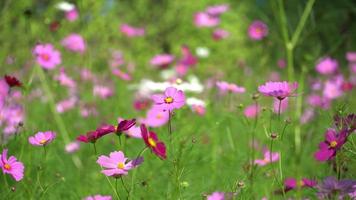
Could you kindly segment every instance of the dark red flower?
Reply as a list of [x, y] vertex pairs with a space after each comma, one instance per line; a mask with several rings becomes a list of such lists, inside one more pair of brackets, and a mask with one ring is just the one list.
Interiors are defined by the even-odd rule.
[[147, 147], [151, 149], [153, 153], [155, 153], [158, 157], [162, 159], [166, 159], [166, 148], [164, 143], [158, 140], [157, 136], [154, 132], [150, 131], [149, 132], [144, 124], [143, 123], [140, 127], [142, 136]]
[[88, 132], [84, 135], [79, 135], [77, 138], [78, 141], [87, 143], [89, 142], [94, 143], [100, 138], [110, 133], [112, 133], [116, 131], [116, 127], [112, 125], [102, 125], [94, 131], [90, 131]]
[[136, 124], [136, 119], [132, 119], [130, 120], [121, 120], [118, 124], [117, 128], [116, 129], [116, 133], [120, 134], [124, 131], [126, 131]]
[[58, 21], [54, 21], [50, 23], [49, 25], [49, 29], [52, 33], [53, 32], [57, 31], [60, 27], [60, 22]]
[[13, 76], [6, 75], [4, 76], [5, 80], [10, 87], [21, 87], [22, 85], [22, 84], [17, 78]]

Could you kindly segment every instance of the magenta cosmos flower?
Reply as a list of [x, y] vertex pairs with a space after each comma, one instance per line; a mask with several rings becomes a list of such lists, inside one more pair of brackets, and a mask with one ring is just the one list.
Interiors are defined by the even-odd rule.
[[68, 21], [72, 22], [78, 19], [79, 15], [79, 14], [78, 10], [74, 7], [74, 8], [70, 10], [65, 12], [65, 16]]
[[65, 37], [61, 42], [62, 46], [63, 46], [67, 49], [74, 52], [84, 53], [86, 48], [85, 42], [81, 35], [74, 33], [73, 33]]
[[83, 200], [112, 200], [112, 198], [113, 197], [109, 196], [95, 195], [93, 196], [89, 196], [84, 198], [86, 199]]
[[223, 13], [224, 13], [229, 10], [229, 5], [227, 4], [219, 4], [221, 5], [216, 5], [207, 7], [205, 11], [209, 14], [213, 16], [218, 16], [222, 14]]
[[147, 147], [151, 149], [153, 153], [155, 153], [158, 157], [162, 159], [166, 159], [166, 148], [164, 143], [160, 141], [159, 141], [157, 136], [154, 132], [150, 131], [149, 132], [144, 124], [140, 125], [142, 137], [143, 138], [145, 143]]
[[222, 81], [218, 82], [216, 84], [219, 90], [224, 93], [226, 92], [237, 93], [243, 93], [245, 92], [245, 88], [232, 83], [229, 83]]
[[332, 129], [328, 129], [326, 133], [325, 134], [325, 140], [319, 144], [319, 149], [314, 155], [315, 159], [321, 162], [329, 160], [335, 157], [336, 154], [339, 149], [343, 146], [347, 139], [348, 134], [348, 130], [343, 130], [339, 132], [341, 133], [336, 132], [336, 130]]
[[264, 154], [264, 158], [262, 159], [257, 159], [253, 162], [256, 164], [260, 166], [264, 166], [270, 163], [275, 162], [279, 160], [279, 154], [280, 153], [276, 152], [265, 151]]
[[20, 181], [23, 178], [24, 174], [24, 166], [22, 162], [17, 161], [16, 157], [12, 156], [9, 157], [9, 159], [7, 159], [7, 155], [8, 149], [4, 149], [2, 153], [2, 155], [0, 155], [0, 167], [1, 167], [4, 174], [10, 174], [16, 181]]
[[266, 82], [265, 84], [258, 87], [258, 91], [266, 96], [269, 96], [274, 97], [281, 101], [287, 97], [293, 96], [294, 95], [294, 91], [297, 89], [298, 85], [298, 83], [297, 82], [291, 83], [289, 83], [285, 81], [281, 82]]
[[198, 27], [212, 27], [217, 26], [220, 22], [220, 21], [219, 17], [211, 15], [205, 12], [199, 12], [194, 15], [194, 24]]
[[287, 178], [284, 182], [285, 188], [285, 192], [287, 192], [294, 189], [298, 187], [302, 187], [311, 188], [316, 186], [317, 182], [314, 180], [309, 179], [305, 178], [300, 179], [302, 180], [297, 181], [296, 179], [292, 178]]
[[155, 56], [150, 60], [150, 64], [153, 66], [155, 66], [161, 68], [167, 68], [174, 60], [174, 56], [170, 54], [159, 54]]
[[101, 171], [101, 172], [107, 176], [120, 177], [118, 176], [127, 175], [128, 171], [135, 167], [132, 161], [127, 162], [128, 158], [125, 157], [123, 152], [121, 151], [116, 151], [110, 153], [109, 157], [103, 155], [98, 158], [97, 163], [105, 169]]
[[337, 60], [335, 60], [329, 57], [325, 57], [327, 58], [322, 58], [317, 64], [315, 68], [317, 72], [323, 75], [327, 75], [332, 74], [336, 72], [338, 68], [338, 64]]
[[224, 200], [225, 198], [225, 194], [222, 192], [213, 192], [213, 193], [207, 196], [207, 200]]
[[39, 132], [33, 136], [30, 136], [28, 139], [29, 143], [35, 146], [44, 146], [50, 143], [55, 139], [56, 135], [54, 132], [50, 131], [45, 131], [47, 132]]
[[59, 51], [55, 49], [54, 48], [52, 44], [39, 44], [37, 45], [36, 45], [33, 51], [34, 55], [35, 53], [37, 63], [45, 69], [46, 69], [50, 70], [55, 68], [55, 67], [61, 63], [61, 55]]
[[268, 29], [267, 25], [263, 22], [259, 20], [255, 20], [257, 21], [253, 21], [251, 25], [250, 25], [248, 29], [248, 33], [249, 37], [253, 40], [261, 40], [268, 35]]
[[185, 105], [185, 97], [184, 92], [173, 87], [169, 87], [165, 90], [164, 94], [157, 94], [152, 96], [153, 102], [154, 100], [155, 107], [162, 110], [166, 110], [171, 111], [175, 109], [178, 109]]
[[255, 118], [257, 116], [261, 109], [259, 105], [253, 104], [248, 106], [244, 109], [244, 113], [245, 117], [250, 118]]

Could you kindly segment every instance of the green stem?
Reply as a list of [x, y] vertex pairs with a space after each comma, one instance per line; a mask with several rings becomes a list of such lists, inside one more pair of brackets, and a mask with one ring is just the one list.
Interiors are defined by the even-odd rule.
[[130, 196], [130, 192], [126, 186], [122, 177], [121, 175], [120, 178], [120, 179], [123, 186], [126, 191], [128, 196], [127, 197], [128, 200]]

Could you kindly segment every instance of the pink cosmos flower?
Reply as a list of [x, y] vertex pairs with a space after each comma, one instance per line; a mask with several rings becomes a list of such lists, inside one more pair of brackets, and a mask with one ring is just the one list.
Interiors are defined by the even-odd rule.
[[84, 53], [86, 48], [85, 42], [81, 35], [74, 33], [73, 33], [65, 37], [61, 42], [62, 46], [63, 46], [69, 50], [75, 52]]
[[188, 46], [184, 45], [181, 47], [182, 57], [179, 61], [178, 60], [176, 67], [175, 65], [176, 71], [179, 75], [183, 76], [187, 73], [188, 69], [194, 67], [194, 65], [196, 65], [198, 60], [197, 59], [191, 52]]
[[199, 12], [194, 15], [194, 24], [198, 27], [212, 27], [216, 26], [220, 23], [220, 19], [217, 17], [209, 14], [205, 12]]
[[185, 97], [184, 92], [173, 87], [169, 87], [165, 90], [164, 94], [157, 94], [152, 96], [153, 101], [154, 101], [156, 109], [157, 108], [163, 110], [173, 111], [174, 109], [178, 109], [185, 105]]
[[59, 113], [63, 113], [74, 108], [76, 105], [78, 101], [79, 100], [75, 97], [71, 97], [67, 99], [61, 101], [56, 104], [56, 111]]
[[150, 60], [150, 64], [153, 66], [155, 66], [161, 68], [167, 68], [174, 60], [174, 56], [170, 54], [159, 54], [155, 56]]
[[266, 82], [265, 84], [258, 87], [258, 91], [266, 96], [269, 96], [277, 98], [278, 100], [282, 100], [287, 97], [290, 97], [294, 95], [294, 91], [297, 89], [298, 85], [298, 83], [297, 82], [291, 83], [289, 83], [285, 81], [281, 82]]
[[200, 105], [194, 104], [195, 105], [191, 105], [191, 108], [194, 113], [196, 113], [201, 116], [205, 115], [206, 111], [206, 109], [204, 105]]
[[255, 20], [257, 21], [253, 21], [251, 25], [249, 26], [248, 30], [248, 34], [250, 38], [250, 39], [255, 40], [261, 40], [267, 36], [268, 34], [268, 29], [267, 25], [263, 22], [259, 20]]
[[213, 192], [213, 193], [207, 196], [207, 200], [224, 200], [225, 198], [225, 196], [223, 192]]
[[328, 75], [332, 74], [336, 72], [338, 68], [338, 64], [337, 60], [335, 60], [329, 57], [325, 57], [327, 58], [322, 58], [317, 64], [315, 68], [317, 72], [323, 75]]
[[88, 69], [85, 68], [81, 70], [80, 75], [82, 80], [87, 81], [91, 81], [95, 80], [96, 76], [95, 78], [95, 75]]
[[112, 69], [112, 74], [120, 78], [121, 80], [128, 81], [132, 80], [132, 78], [130, 74], [126, 73], [119, 69]]
[[237, 86], [236, 84], [224, 82], [225, 81], [219, 81], [221, 82], [216, 82], [216, 84], [220, 91], [224, 93], [226, 92], [237, 93], [243, 93], [245, 92], [245, 88], [243, 87]]
[[326, 98], [331, 99], [335, 99], [343, 95], [342, 87], [343, 81], [344, 80], [342, 76], [339, 76], [335, 77], [326, 81], [324, 87], [323, 92], [323, 96]]
[[122, 52], [117, 50], [113, 50], [115, 51], [112, 51], [111, 60], [109, 62], [110, 67], [114, 68], [117, 67], [118, 67], [124, 64], [125, 62], [125, 60], [124, 60]]
[[36, 45], [33, 51], [34, 55], [36, 56], [36, 60], [38, 64], [42, 66], [44, 69], [48, 69], [49, 70], [53, 69], [58, 65], [61, 63], [61, 55], [59, 51], [55, 49], [54, 49], [53, 45], [48, 43], [49, 44], [40, 44]]
[[[122, 132], [126, 135], [130, 137], [137, 138], [142, 138], [141, 131], [140, 132], [140, 127], [133, 124], [133, 122], [136, 123], [136, 121], [125, 120], [121, 118], [118, 118], [118, 123], [120, 127], [120, 123], [122, 124], [121, 126], [123, 130]], [[128, 127], [126, 127], [122, 126], [124, 125]]]
[[219, 29], [215, 29], [212, 35], [213, 39], [215, 40], [219, 40], [224, 39], [228, 37], [229, 37], [230, 33], [227, 31], [223, 29], [217, 28]]
[[307, 187], [311, 188], [316, 186], [317, 182], [314, 180], [309, 179], [305, 178], [300, 179], [302, 180], [297, 181], [296, 179], [292, 178], [287, 178], [284, 182], [285, 188], [285, 192], [287, 192], [298, 187]]
[[303, 124], [305, 124], [311, 121], [314, 117], [315, 113], [313, 109], [306, 109], [303, 113], [300, 119], [300, 123]]
[[101, 172], [107, 176], [119, 177], [123, 175], [127, 175], [129, 170], [133, 169], [134, 168], [133, 161], [126, 162], [129, 160], [123, 155], [125, 154], [121, 151], [116, 151], [110, 153], [109, 157], [103, 155], [98, 158], [97, 163], [105, 169], [101, 171]]
[[114, 93], [113, 89], [107, 86], [101, 85], [95, 85], [93, 88], [93, 95], [101, 98], [102, 99], [106, 99], [114, 95]]
[[89, 196], [84, 199], [85, 200], [112, 200], [112, 198], [113, 197], [109, 196], [96, 195], [92, 196]]
[[58, 74], [54, 79], [59, 81], [60, 85], [70, 88], [74, 88], [76, 87], [76, 83], [72, 78], [67, 75], [64, 68], [62, 68], [64, 67], [60, 68], [59, 76]]
[[286, 63], [285, 59], [278, 59], [277, 63], [278, 67], [282, 69], [286, 67]]
[[68, 21], [72, 22], [78, 19], [79, 15], [79, 14], [76, 8], [74, 8], [70, 10], [65, 12], [65, 16]]
[[6, 136], [16, 133], [18, 128], [19, 124], [24, 121], [25, 113], [24, 114], [24, 109], [21, 105], [15, 104], [11, 105], [3, 106], [0, 110], [0, 125], [4, 124], [5, 126], [3, 132], [5, 135]]
[[29, 143], [33, 145], [34, 146], [45, 146], [50, 143], [55, 139], [56, 135], [57, 134], [51, 131], [47, 131], [45, 132], [39, 132], [33, 136], [30, 136], [28, 139]]
[[76, 141], [69, 143], [65, 146], [65, 151], [68, 153], [73, 153], [79, 150], [80, 146], [80, 143]]
[[218, 16], [222, 14], [223, 13], [224, 13], [229, 10], [229, 5], [227, 4], [219, 4], [221, 5], [216, 5], [207, 7], [205, 11], [210, 15], [214, 16]]
[[[280, 113], [278, 112], [282, 113], [286, 111], [288, 107], [289, 103], [288, 104], [289, 100], [288, 97], [286, 98], [281, 101], [280, 101], [276, 99], [274, 99], [273, 108], [274, 108], [273, 111], [275, 113]], [[281, 102], [280, 109], [279, 111], [279, 105]]]
[[8, 160], [7, 157], [7, 155], [8, 149], [4, 149], [2, 153], [2, 155], [0, 155], [0, 167], [1, 167], [4, 174], [9, 174], [17, 181], [23, 180], [22, 179], [24, 175], [24, 166], [22, 162], [17, 161], [17, 158], [13, 156], [10, 156]]
[[255, 106], [257, 105], [253, 104], [248, 106], [244, 109], [244, 115], [248, 118], [255, 118], [257, 116], [261, 109], [259, 105]]
[[160, 110], [162, 109], [157, 109], [156, 107], [152, 107], [147, 113], [146, 117], [143, 121], [143, 123], [150, 127], [158, 127], [162, 126], [168, 122], [169, 118], [169, 113], [166, 111]]
[[[268, 150], [264, 152], [264, 158], [262, 159], [257, 159], [253, 162], [256, 164], [260, 166], [264, 166], [270, 163], [275, 162], [279, 160], [279, 153], [277, 152], [272, 152], [272, 153]], [[272, 156], [272, 160], [271, 158]]]
[[127, 24], [123, 24], [120, 26], [120, 30], [125, 36], [130, 37], [135, 37], [144, 36], [145, 32], [145, 29], [143, 28], [138, 28], [131, 26]]
[[356, 62], [356, 52], [347, 52], [346, 54], [346, 58], [348, 62], [352, 63]]

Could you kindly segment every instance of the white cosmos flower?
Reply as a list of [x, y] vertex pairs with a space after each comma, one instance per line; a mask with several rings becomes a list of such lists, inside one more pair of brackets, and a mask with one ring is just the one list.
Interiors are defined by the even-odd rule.
[[187, 98], [186, 101], [187, 105], [191, 106], [194, 105], [204, 106], [205, 108], [206, 103], [202, 100], [197, 98], [191, 97], [189, 98]]
[[196, 49], [196, 53], [198, 57], [205, 58], [209, 57], [210, 51], [207, 47], [197, 47]]
[[62, 1], [64, 2], [61, 2], [57, 4], [56, 3], [56, 8], [60, 10], [65, 11], [65, 12], [73, 10], [75, 7], [75, 5], [67, 2], [66, 1]]

